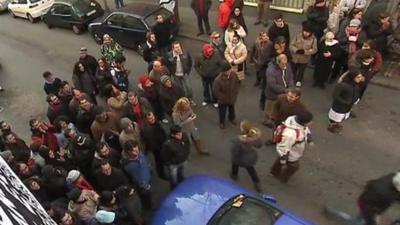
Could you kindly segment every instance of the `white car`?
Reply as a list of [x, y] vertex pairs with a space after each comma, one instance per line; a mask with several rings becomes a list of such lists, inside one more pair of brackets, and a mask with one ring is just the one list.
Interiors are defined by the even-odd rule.
[[10, 0], [0, 0], [0, 12], [2, 12], [6, 10], [7, 10], [8, 6], [8, 4], [12, 1]]
[[55, 0], [12, 0], [12, 2], [8, 4], [8, 9], [10, 13], [13, 17], [19, 17], [26, 18], [31, 22], [33, 23], [45, 13], [46, 13], [53, 4]]

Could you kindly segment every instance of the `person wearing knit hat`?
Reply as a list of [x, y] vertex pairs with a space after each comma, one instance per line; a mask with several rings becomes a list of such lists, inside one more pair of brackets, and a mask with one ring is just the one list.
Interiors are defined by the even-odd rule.
[[289, 48], [292, 53], [292, 59], [295, 66], [295, 74], [294, 80], [297, 87], [301, 87], [304, 74], [305, 70], [306, 70], [307, 66], [311, 60], [312, 55], [316, 54], [318, 49], [317, 48], [318, 41], [314, 35], [310, 27], [307, 22], [303, 22], [302, 31], [298, 34], [296, 36], [291, 42]]
[[212, 91], [212, 86], [215, 79], [221, 71], [221, 64], [224, 60], [219, 54], [215, 54], [215, 48], [210, 44], [204, 44], [202, 48], [202, 54], [195, 58], [194, 68], [200, 76], [202, 80], [203, 90], [203, 99], [202, 106], [206, 106], [211, 103], [212, 103], [215, 108], [219, 107], [218, 106], [216, 97]]
[[141, 75], [138, 80], [138, 84], [139, 83], [141, 88], [146, 87], [150, 85], [150, 83], [152, 83], [147, 75]]
[[170, 116], [172, 113], [172, 109], [174, 105], [179, 98], [184, 97], [184, 93], [181, 87], [173, 82], [169, 76], [163, 75], [160, 80], [162, 84], [159, 88], [159, 100], [162, 106], [163, 112]]
[[110, 212], [105, 210], [100, 210], [96, 212], [95, 219], [101, 224], [111, 224], [113, 223], [115, 218], [115, 214], [114, 212]]
[[158, 94], [158, 88], [156, 84], [150, 80], [150, 77], [146, 75], [143, 75], [139, 77], [139, 82], [138, 87], [139, 85], [140, 91], [139, 90], [140, 96], [141, 96], [148, 100], [152, 107], [158, 119], [162, 121], [164, 123], [168, 123], [168, 121], [164, 116], [164, 114]]
[[171, 78], [169, 76], [165, 75], [164, 75], [160, 77], [160, 81], [163, 85], [164, 84], [168, 81], [171, 81]]
[[77, 202], [79, 199], [82, 193], [82, 192], [79, 188], [75, 188], [73, 189], [69, 192], [67, 194], [68, 199], [72, 201]]
[[93, 186], [86, 180], [78, 170], [72, 170], [70, 171], [69, 171], [67, 176], [66, 179], [67, 185], [77, 188], [81, 190], [94, 190]]
[[143, 143], [141, 139], [139, 125], [135, 122], [134, 122], [130, 119], [127, 117], [123, 117], [125, 118], [121, 118], [120, 122], [122, 131], [121, 132], [119, 136], [119, 141], [121, 146], [124, 146], [125, 144], [128, 140], [132, 140], [138, 142], [139, 146], [139, 148], [143, 151], [144, 151], [144, 147]]
[[359, 27], [361, 25], [361, 21], [358, 19], [352, 19], [349, 24], [349, 26], [354, 27]]
[[77, 170], [72, 170], [70, 171], [69, 171], [66, 180], [67, 178], [67, 182], [75, 182], [80, 176], [80, 172]]

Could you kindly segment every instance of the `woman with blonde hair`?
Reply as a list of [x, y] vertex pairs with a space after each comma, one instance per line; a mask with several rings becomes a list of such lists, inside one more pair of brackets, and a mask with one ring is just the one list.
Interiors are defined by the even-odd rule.
[[261, 131], [249, 122], [249, 121], [245, 120], [240, 123], [240, 134], [232, 141], [231, 150], [231, 154], [232, 168], [230, 176], [233, 180], [238, 180], [238, 175], [239, 167], [245, 167], [252, 180], [256, 191], [261, 192], [260, 181], [256, 171], [254, 167], [257, 161], [258, 155], [255, 148], [259, 148], [262, 146], [261, 135]]
[[208, 151], [203, 148], [198, 130], [198, 129], [195, 125], [194, 121], [197, 117], [197, 116], [193, 111], [191, 107], [191, 104], [189, 99], [185, 97], [181, 97], [183, 98], [178, 99], [173, 108], [172, 116], [174, 124], [178, 125], [178, 126], [182, 127], [182, 131], [186, 133], [189, 137], [190, 136], [196, 149], [199, 154], [204, 155], [208, 155], [209, 153]]

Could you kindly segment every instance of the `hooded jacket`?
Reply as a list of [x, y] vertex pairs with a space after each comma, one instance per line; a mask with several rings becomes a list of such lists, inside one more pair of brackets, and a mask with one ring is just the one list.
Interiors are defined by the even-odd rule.
[[305, 145], [307, 141], [307, 138], [311, 133], [308, 127], [304, 127], [295, 121], [296, 116], [290, 116], [283, 122], [286, 126], [282, 133], [282, 138], [280, 142], [276, 146], [277, 153], [281, 157], [288, 155], [288, 162], [295, 162], [299, 160], [303, 155], [305, 149]]
[[258, 155], [255, 149], [255, 148], [259, 148], [263, 145], [260, 138], [261, 134], [258, 130], [258, 135], [257, 133], [254, 137], [244, 136], [242, 135], [232, 140], [231, 151], [231, 158], [232, 164], [244, 167], [250, 167], [255, 165], [258, 158]]
[[219, 27], [224, 30], [226, 29], [229, 23], [229, 19], [231, 14], [232, 8], [232, 6], [234, 2], [234, 0], [225, 0], [224, 2], [220, 4], [218, 12], [218, 16], [217, 23], [218, 27]]

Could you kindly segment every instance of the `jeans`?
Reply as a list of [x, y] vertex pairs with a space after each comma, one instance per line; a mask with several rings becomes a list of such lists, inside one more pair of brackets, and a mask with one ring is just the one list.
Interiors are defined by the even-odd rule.
[[[248, 166], [250, 167], [245, 167], [253, 182], [255, 183], [259, 183], [260, 181], [257, 173], [254, 167], [255, 166]], [[232, 164], [232, 175], [236, 177], [238, 176], [239, 165], [238, 167], [238, 165]]]
[[185, 162], [178, 164], [174, 165], [170, 165], [168, 166], [169, 174], [170, 187], [171, 189], [175, 188], [178, 184], [184, 180], [184, 169], [186, 165], [187, 162], [185, 160]]
[[123, 7], [124, 7], [124, 4], [123, 0], [114, 0], [115, 2], [115, 4], [117, 9]]
[[235, 119], [235, 112], [234, 105], [232, 104], [227, 105], [223, 104], [219, 104], [218, 111], [219, 109], [219, 118], [220, 124], [224, 124], [225, 122], [226, 112], [228, 107], [228, 117], [230, 121], [236, 120]]
[[265, 13], [268, 8], [269, 8], [270, 2], [271, 1], [259, 0], [258, 0], [257, 5], [257, 21], [262, 21], [263, 17], [267, 18], [266, 14], [264, 17], [264, 11]]
[[212, 90], [214, 79], [215, 81], [215, 77], [212, 77], [208, 78], [202, 78], [203, 90], [203, 92], [204, 102], [211, 103], [216, 103], [217, 101], [216, 97], [213, 92]]
[[185, 75], [181, 76], [173, 76], [175, 83], [181, 87], [184, 93], [184, 96], [192, 100], [193, 96], [192, 88], [191, 86], [190, 79], [189, 75]]
[[204, 33], [204, 30], [202, 25], [204, 21], [204, 25], [207, 33], [211, 32], [210, 31], [210, 27], [208, 13], [209, 12], [205, 12], [205, 15], [201, 16], [197, 15], [197, 20], [199, 32]]
[[295, 66], [296, 69], [295, 74], [295, 82], [302, 82], [305, 71], [307, 67], [307, 64], [301, 63], [296, 63]]

